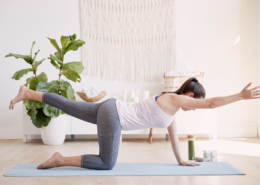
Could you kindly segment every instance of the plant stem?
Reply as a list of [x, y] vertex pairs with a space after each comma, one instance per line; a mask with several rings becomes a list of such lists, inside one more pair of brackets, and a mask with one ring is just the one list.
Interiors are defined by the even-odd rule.
[[33, 72], [35, 76], [35, 77], [37, 81], [37, 78], [35, 70], [33, 67], [33, 63], [31, 63], [33, 70]]
[[61, 73], [62, 67], [60, 67], [59, 80], [60, 82]]

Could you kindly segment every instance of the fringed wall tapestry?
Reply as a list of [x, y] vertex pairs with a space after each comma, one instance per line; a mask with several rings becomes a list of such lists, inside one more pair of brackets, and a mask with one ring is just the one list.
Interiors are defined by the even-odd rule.
[[80, 13], [81, 39], [86, 42], [82, 49], [82, 61], [85, 68], [82, 74], [98, 77], [108, 80], [112, 80], [130, 82], [150, 82], [161, 81], [163, 78], [163, 73], [176, 68], [176, 26], [174, 0], [80, 0]]

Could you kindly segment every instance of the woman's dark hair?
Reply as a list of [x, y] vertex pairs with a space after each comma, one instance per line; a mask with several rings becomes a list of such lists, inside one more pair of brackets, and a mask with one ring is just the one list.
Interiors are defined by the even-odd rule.
[[197, 79], [198, 78], [192, 77], [190, 78], [184, 82], [182, 86], [177, 90], [173, 92], [162, 92], [162, 94], [169, 93], [174, 93], [179, 95], [180, 94], [191, 92], [194, 94], [194, 98], [205, 98], [206, 94], [204, 87], [201, 85]]

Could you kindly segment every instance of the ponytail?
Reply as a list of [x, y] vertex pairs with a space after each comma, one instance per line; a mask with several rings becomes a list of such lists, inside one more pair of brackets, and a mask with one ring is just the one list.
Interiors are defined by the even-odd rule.
[[201, 85], [197, 79], [198, 78], [192, 77], [190, 78], [184, 82], [182, 86], [177, 90], [173, 92], [162, 92], [162, 94], [169, 93], [174, 93], [179, 95], [182, 94], [186, 93], [191, 92], [194, 94], [194, 98], [205, 98], [206, 94], [204, 87]]

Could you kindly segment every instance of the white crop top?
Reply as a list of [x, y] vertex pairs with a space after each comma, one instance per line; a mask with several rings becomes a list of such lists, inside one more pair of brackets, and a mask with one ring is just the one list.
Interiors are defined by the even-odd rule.
[[167, 114], [160, 108], [155, 99], [155, 96], [153, 96], [141, 102], [133, 103], [127, 103], [119, 99], [116, 100], [116, 105], [118, 112], [120, 122], [122, 126], [122, 130], [132, 130], [150, 128], [164, 128], [169, 126], [173, 120], [174, 119], [174, 115], [169, 115]]

